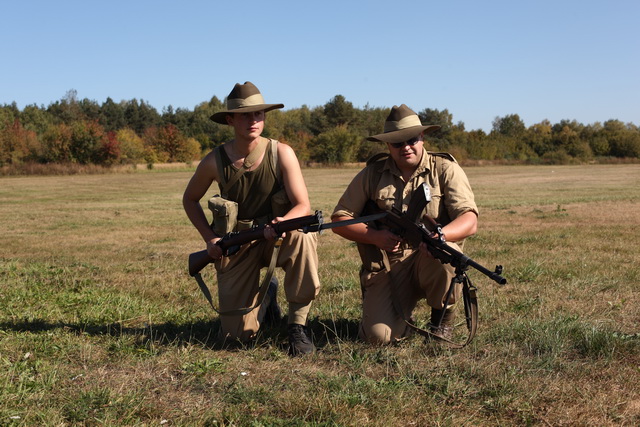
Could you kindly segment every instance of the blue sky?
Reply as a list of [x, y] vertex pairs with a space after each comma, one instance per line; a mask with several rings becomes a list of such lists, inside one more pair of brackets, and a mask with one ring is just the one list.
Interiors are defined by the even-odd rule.
[[417, 112], [427, 108], [448, 109], [455, 122], [463, 121], [468, 129], [491, 130], [494, 118], [518, 113], [528, 127], [545, 119], [555, 123], [566, 118], [586, 124], [616, 119], [640, 125], [640, 4], [637, 0], [529, 1], [331, 1], [165, 1], [159, 0], [61, 1], [0, 1], [0, 104], [16, 102], [19, 108], [32, 104], [48, 106], [74, 88], [78, 97], [103, 102], [110, 96], [114, 101], [144, 99], [160, 111], [166, 106], [191, 109], [215, 95], [223, 100], [236, 82], [253, 81], [269, 103], [284, 103], [286, 108], [322, 106], [338, 94], [357, 106], [388, 107], [405, 103]]

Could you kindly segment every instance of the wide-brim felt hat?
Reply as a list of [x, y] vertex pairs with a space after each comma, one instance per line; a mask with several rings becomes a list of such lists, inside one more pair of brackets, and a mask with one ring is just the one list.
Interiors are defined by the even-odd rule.
[[404, 104], [400, 106], [393, 106], [390, 113], [385, 121], [383, 133], [371, 136], [365, 139], [372, 141], [395, 143], [407, 141], [418, 136], [423, 132], [426, 134], [439, 130], [441, 126], [435, 125], [431, 125], [423, 126], [418, 115], [412, 110]]
[[252, 83], [247, 81], [243, 84], [236, 83], [233, 89], [227, 97], [226, 106], [226, 110], [217, 112], [209, 118], [215, 122], [222, 124], [227, 124], [226, 119], [226, 114], [239, 113], [245, 113], [261, 111], [269, 111], [275, 109], [283, 108], [284, 104], [266, 104], [262, 95], [256, 86]]

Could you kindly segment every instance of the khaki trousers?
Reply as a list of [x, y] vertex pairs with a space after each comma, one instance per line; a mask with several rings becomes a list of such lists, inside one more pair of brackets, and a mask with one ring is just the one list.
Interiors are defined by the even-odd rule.
[[[305, 324], [312, 300], [317, 296], [320, 286], [318, 275], [317, 233], [307, 233], [293, 231], [287, 233], [280, 248], [276, 265], [284, 270], [285, 275], [283, 286], [286, 298], [289, 303], [289, 323]], [[260, 270], [269, 265], [274, 246], [273, 241], [259, 240], [245, 245], [234, 255], [216, 261], [219, 301], [219, 308], [221, 312], [254, 306], [257, 302], [257, 295], [260, 284]], [[247, 341], [254, 337], [258, 330], [268, 302], [268, 296], [262, 306], [244, 315], [220, 315], [222, 339], [236, 339]]]
[[[361, 282], [363, 296], [362, 309], [363, 313], [359, 333], [360, 338], [368, 342], [378, 344], [387, 344], [405, 337], [409, 331], [404, 319], [410, 317], [419, 300], [426, 299], [428, 306], [442, 310], [452, 278], [456, 275], [454, 268], [418, 251], [409, 249], [397, 254], [390, 254], [389, 259], [391, 267], [391, 272], [384, 270], [377, 272], [362, 271]], [[461, 286], [457, 286], [452, 295], [448, 304], [452, 305], [461, 296]], [[392, 293], [392, 285], [394, 290], [398, 304], [404, 312], [404, 316], [396, 310]], [[459, 246], [454, 243], [447, 243], [456, 250], [460, 250]]]

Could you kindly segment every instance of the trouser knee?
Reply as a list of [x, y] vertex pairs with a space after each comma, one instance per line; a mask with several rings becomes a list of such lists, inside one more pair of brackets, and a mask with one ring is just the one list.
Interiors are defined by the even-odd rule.
[[389, 345], [392, 341], [392, 330], [388, 325], [379, 323], [377, 324], [367, 326], [361, 325], [359, 333], [361, 339], [365, 341], [370, 344], [379, 345]]

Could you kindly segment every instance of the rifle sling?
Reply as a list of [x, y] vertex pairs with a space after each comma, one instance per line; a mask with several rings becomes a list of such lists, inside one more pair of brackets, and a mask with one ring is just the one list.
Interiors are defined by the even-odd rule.
[[210, 291], [201, 276], [200, 271], [194, 276], [202, 292], [214, 311], [220, 315], [234, 316], [239, 315], [245, 315], [249, 313], [260, 306], [265, 300], [271, 279], [275, 269], [280, 248], [282, 243], [282, 239], [278, 238], [275, 242], [274, 248], [272, 252], [270, 263], [258, 291], [256, 303], [251, 307], [222, 311], [218, 310], [214, 305]]

